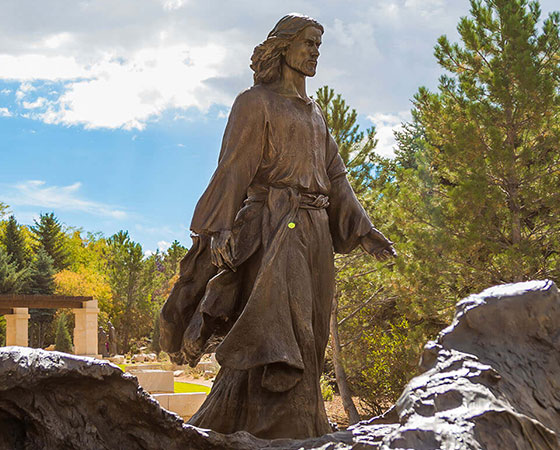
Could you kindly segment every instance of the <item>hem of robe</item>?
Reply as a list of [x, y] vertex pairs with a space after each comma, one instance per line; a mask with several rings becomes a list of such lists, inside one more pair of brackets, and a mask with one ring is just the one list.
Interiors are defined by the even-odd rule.
[[[196, 427], [209, 429], [224, 434], [230, 434], [239, 431], [246, 431], [261, 439], [278, 439], [282, 438], [299, 439], [323, 436], [333, 431], [327, 417], [323, 404], [316, 406], [314, 417], [302, 417], [301, 410], [292, 406], [290, 400], [285, 398], [286, 394], [270, 392], [256, 384], [254, 380], [262, 378], [263, 368], [259, 367], [245, 371], [221, 368], [213, 387], [205, 402], [187, 423]], [[257, 403], [262, 411], [257, 414], [251, 410]], [[300, 396], [295, 387], [291, 396]]]

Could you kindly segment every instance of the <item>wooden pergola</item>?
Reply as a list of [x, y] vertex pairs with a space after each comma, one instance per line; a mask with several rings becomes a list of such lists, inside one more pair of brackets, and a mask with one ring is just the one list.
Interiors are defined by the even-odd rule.
[[29, 308], [71, 308], [75, 316], [74, 341], [75, 355], [98, 357], [98, 303], [93, 297], [79, 296], [45, 295], [11, 294], [0, 294], [0, 315], [6, 316], [6, 345], [28, 346], [28, 328]]

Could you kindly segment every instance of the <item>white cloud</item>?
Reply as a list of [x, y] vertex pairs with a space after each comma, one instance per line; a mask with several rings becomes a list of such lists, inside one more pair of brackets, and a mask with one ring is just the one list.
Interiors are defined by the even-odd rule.
[[378, 140], [376, 151], [379, 155], [390, 158], [394, 157], [394, 150], [396, 143], [394, 136], [394, 132], [402, 129], [402, 123], [411, 120], [411, 115], [409, 111], [403, 111], [393, 114], [377, 113], [367, 117], [376, 126], [376, 137]]
[[2, 89], [1, 91], [0, 89], [0, 93], [4, 95], [8, 95], [13, 91], [9, 89]]
[[0, 107], [0, 117], [11, 117], [14, 115], [7, 109], [9, 108], [4, 107]]
[[27, 82], [22, 82], [24, 83], [21, 83], [15, 95], [16, 95], [16, 99], [20, 101], [27, 95], [35, 90], [35, 87], [31, 84]]
[[162, 240], [160, 241], [158, 241], [157, 244], [158, 248], [162, 253], [167, 251], [170, 248], [171, 244], [172, 243]]
[[[150, 118], [156, 117], [167, 109], [196, 107], [203, 111], [207, 110], [212, 103], [226, 101], [227, 97], [206, 87], [203, 82], [220, 74], [219, 67], [226, 52], [225, 48], [215, 44], [210, 44], [200, 47], [189, 47], [182, 45], [167, 47], [143, 49], [133, 54], [125, 61], [108, 55], [101, 61], [86, 70], [71, 72], [72, 76], [83, 75], [82, 79], [66, 82], [64, 92], [52, 101], [41, 97], [32, 102], [23, 102], [24, 108], [38, 110], [33, 117], [49, 123], [69, 125], [82, 124], [87, 128], [109, 128], [142, 129]], [[21, 85], [16, 95], [19, 100], [24, 99], [34, 88], [30, 81]], [[47, 67], [43, 73], [40, 69], [35, 72], [35, 78], [49, 78], [53, 70]], [[51, 64], [57, 65], [57, 61], [44, 62], [45, 67]]]
[[228, 118], [230, 110], [229, 109], [226, 111], [222, 110], [218, 111], [217, 117], [221, 119], [225, 119]]
[[164, 9], [170, 11], [179, 9], [183, 7], [187, 2], [186, 0], [163, 0], [163, 5]]
[[334, 19], [334, 25], [330, 31], [333, 35], [333, 38], [342, 46], [346, 48], [346, 51], [350, 51], [357, 55], [367, 53], [370, 59], [375, 59], [381, 57], [381, 53], [377, 45], [374, 30], [374, 28], [371, 23], [356, 21], [358, 22], [346, 23], [339, 19]]
[[7, 80], [31, 81], [36, 80], [67, 80], [82, 77], [87, 77], [89, 73], [86, 66], [78, 63], [74, 57], [36, 54], [14, 55], [0, 54], [0, 78]]
[[60, 32], [62, 33], [57, 33], [49, 35], [43, 39], [41, 47], [44, 47], [50, 49], [56, 49], [67, 44], [71, 41], [73, 37], [71, 33], [65, 32]]
[[400, 6], [399, 6], [398, 2], [392, 1], [383, 1], [378, 7], [378, 15], [385, 20], [389, 20], [393, 21], [398, 20], [401, 12]]
[[135, 230], [144, 234], [154, 235], [159, 237], [164, 236], [168, 239], [173, 239], [177, 236], [185, 234], [185, 230], [188, 230], [188, 227], [184, 227], [182, 226], [178, 228], [173, 228], [168, 225], [161, 225], [155, 226], [147, 224], [143, 225], [142, 223], [136, 222], [134, 226]]
[[406, 0], [404, 4], [404, 8], [408, 8], [413, 10], [417, 12], [422, 16], [426, 18], [430, 18], [437, 15], [441, 15], [445, 12], [444, 8], [446, 3], [445, 0]]
[[[58, 93], [46, 96], [49, 100], [41, 107], [33, 110], [33, 118], [55, 124], [80, 125], [90, 128], [113, 128], [142, 129], [149, 121], [158, 119], [164, 111], [194, 107], [205, 113], [212, 104], [229, 106], [237, 93], [251, 84], [250, 57], [254, 46], [261, 42], [277, 20], [291, 9], [315, 16], [325, 27], [317, 76], [309, 82], [310, 94], [325, 83], [343, 95], [349, 104], [360, 112], [383, 111], [401, 111], [410, 107], [410, 100], [420, 84], [435, 88], [441, 71], [433, 56], [433, 47], [439, 35], [446, 34], [456, 41], [456, 26], [460, 16], [468, 14], [468, 1], [448, 0], [356, 0], [350, 3], [313, 0], [287, 0], [275, 3], [244, 0], [220, 3], [218, 15], [215, 2], [179, 0], [104, 0], [73, 2], [65, 0], [19, 0], [2, 6], [0, 17], [0, 80], [21, 82], [15, 98], [32, 103], [30, 91], [39, 80], [59, 81]], [[542, 11], [554, 9], [558, 0], [541, 0]]]
[[23, 101], [22, 104], [24, 108], [29, 109], [33, 109], [40, 108], [44, 106], [47, 100], [43, 97], [38, 97], [35, 101], [31, 102]]
[[78, 192], [81, 186], [79, 182], [66, 186], [48, 186], [44, 181], [38, 180], [29, 180], [8, 187], [8, 193], [4, 197], [7, 203], [14, 206], [31, 206], [68, 211], [78, 211], [94, 215], [120, 220], [127, 218], [127, 213], [121, 209], [105, 204], [85, 199], [80, 197]]
[[[168, 250], [171, 245], [172, 244], [166, 241], [162, 240], [157, 242], [157, 249], [160, 253], [164, 253]], [[156, 251], [150, 250], [148, 249], [144, 251], [144, 258], [148, 258], [156, 253]]]

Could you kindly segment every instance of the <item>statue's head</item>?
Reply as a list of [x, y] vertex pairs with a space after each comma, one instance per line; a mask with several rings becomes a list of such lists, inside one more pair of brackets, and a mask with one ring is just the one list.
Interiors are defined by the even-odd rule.
[[251, 60], [251, 68], [254, 72], [254, 84], [275, 82], [281, 75], [284, 62], [306, 76], [313, 76], [315, 72], [318, 49], [324, 29], [320, 23], [307, 16], [293, 13], [285, 16], [278, 22], [268, 36], [266, 40], [255, 48]]

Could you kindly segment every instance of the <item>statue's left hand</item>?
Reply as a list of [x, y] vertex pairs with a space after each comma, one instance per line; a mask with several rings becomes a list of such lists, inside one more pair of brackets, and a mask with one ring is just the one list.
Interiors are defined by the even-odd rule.
[[381, 232], [374, 228], [372, 228], [369, 233], [362, 237], [360, 243], [364, 250], [381, 261], [391, 257], [396, 257], [397, 253], [393, 247], [393, 243], [384, 236]]
[[225, 269], [228, 268], [233, 271], [237, 271], [233, 262], [233, 256], [231, 235], [231, 231], [227, 230], [223, 230], [212, 235], [210, 247], [211, 247], [211, 258], [212, 264], [221, 269]]

